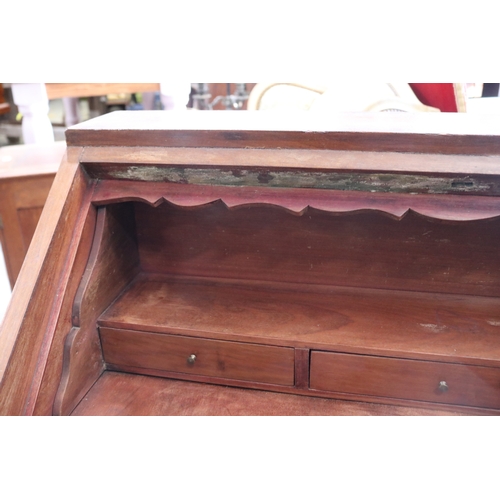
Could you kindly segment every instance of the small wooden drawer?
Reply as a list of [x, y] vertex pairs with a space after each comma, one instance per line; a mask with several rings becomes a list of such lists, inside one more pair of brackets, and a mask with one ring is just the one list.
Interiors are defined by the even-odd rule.
[[294, 349], [288, 348], [203, 339], [192, 337], [107, 328], [101, 327], [100, 332], [104, 359], [107, 363], [119, 367], [133, 367], [206, 376], [290, 386], [294, 386]]
[[410, 400], [431, 402], [500, 409], [500, 369], [468, 365], [400, 359], [370, 356], [315, 351], [311, 352], [310, 378], [310, 389], [318, 390]]

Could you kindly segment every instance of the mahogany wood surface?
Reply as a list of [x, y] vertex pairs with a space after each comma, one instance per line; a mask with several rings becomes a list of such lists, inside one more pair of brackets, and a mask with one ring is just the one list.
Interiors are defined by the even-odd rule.
[[309, 386], [309, 364], [310, 350], [303, 348], [295, 348], [295, 386], [299, 389], [307, 389]]
[[[236, 167], [251, 169], [258, 168], [265, 171], [275, 169], [283, 171], [288, 169], [296, 174], [302, 171], [310, 172], [316, 170], [321, 170], [332, 174], [336, 172], [390, 172], [422, 174], [466, 176], [469, 181], [474, 176], [490, 176], [489, 181], [495, 181], [500, 163], [500, 157], [496, 155], [472, 155], [446, 154], [410, 153], [339, 150], [334, 140], [330, 145], [331, 149], [304, 149], [284, 148], [268, 149], [208, 147], [178, 147], [172, 146], [167, 149], [156, 147], [109, 147], [104, 150], [99, 147], [86, 147], [81, 156], [81, 163], [86, 166], [90, 173], [100, 178], [125, 178], [124, 171], [131, 177], [133, 171], [130, 167], [144, 166], [195, 167], [204, 168], [208, 171], [218, 168], [230, 171]], [[121, 177], [115, 172], [122, 173]]]
[[255, 390], [234, 388], [112, 372], [105, 372], [72, 414], [77, 416], [94, 415], [106, 415], [207, 416], [308, 416], [321, 415], [368, 416], [372, 415], [399, 416], [454, 416], [471, 414], [462, 409], [456, 411], [418, 408], [317, 398]]
[[[500, 369], [464, 365], [395, 359], [367, 356], [355, 356], [344, 354], [312, 351], [311, 360], [310, 385], [311, 389], [326, 390], [353, 394], [392, 397], [397, 398], [500, 409]], [[444, 391], [439, 389], [441, 383], [445, 383]]]
[[231, 210], [217, 202], [210, 205], [188, 210], [164, 204], [155, 208], [139, 203], [135, 204], [141, 266], [144, 271], [169, 274], [255, 280], [263, 279], [281, 282], [440, 292], [500, 296], [500, 265], [496, 247], [500, 234], [500, 220], [469, 222], [451, 222], [431, 221], [410, 212], [400, 221], [374, 212], [340, 215], [323, 213], [312, 209], [298, 217], [279, 208], [260, 206], [244, 206]]
[[[96, 218], [95, 232], [87, 266], [75, 296], [71, 315], [72, 328], [65, 341], [63, 372], [54, 405], [54, 414], [68, 414], [96, 381], [104, 369], [104, 363], [99, 336], [96, 325], [96, 319], [103, 310], [129, 282], [135, 274], [138, 262], [137, 247], [134, 237], [133, 220], [126, 208], [122, 206], [119, 212], [112, 207], [99, 209], [97, 216], [93, 210], [89, 216]], [[79, 274], [75, 273], [75, 279]]]
[[38, 222], [45, 202], [54, 179], [54, 174], [35, 177], [24, 177], [7, 179], [0, 179], [0, 208], [1, 230], [4, 235], [2, 248], [10, 284], [13, 288], [20, 271]]
[[126, 366], [147, 368], [191, 374], [292, 386], [294, 382], [294, 352], [291, 348], [268, 346], [195, 338], [177, 335], [162, 335], [154, 333], [138, 332], [105, 328], [100, 328], [101, 342], [105, 361], [116, 366]]
[[302, 215], [310, 208], [339, 214], [347, 212], [366, 211], [370, 210], [383, 212], [400, 220], [410, 211], [429, 217], [443, 220], [462, 221], [486, 219], [500, 216], [500, 201], [498, 197], [412, 194], [411, 196], [401, 194], [333, 191], [319, 189], [297, 188], [279, 188], [240, 186], [236, 187], [196, 185], [161, 182], [141, 182], [139, 191], [136, 181], [101, 180], [94, 191], [93, 202], [98, 205], [114, 202], [131, 201], [143, 201], [151, 205], [157, 206], [166, 201], [181, 207], [197, 207], [220, 201], [229, 208], [261, 204], [274, 205], [285, 209], [298, 215]]
[[127, 112], [117, 111], [71, 127], [66, 133], [67, 145], [82, 146], [181, 147], [317, 149], [359, 151], [399, 152], [439, 154], [500, 155], [500, 124], [494, 115], [472, 115], [441, 113], [437, 116], [430, 113], [351, 113], [322, 116], [309, 113], [265, 113], [257, 111], [242, 113], [224, 111], [196, 113], [196, 118], [191, 117], [192, 113], [168, 113], [160, 111], [136, 111], [133, 120]]
[[437, 294], [430, 294], [345, 287], [330, 287], [320, 288], [298, 285], [293, 288], [266, 283], [234, 282], [162, 279], [147, 276], [133, 284], [99, 319], [100, 326], [163, 333], [173, 333], [198, 337], [305, 348], [330, 349], [346, 352], [407, 357], [500, 366], [500, 349], [498, 342], [500, 323], [498, 298]]
[[[90, 197], [90, 193], [87, 189], [87, 181], [78, 170], [78, 162], [79, 148], [69, 148], [54, 181], [56, 185], [49, 195], [33, 239], [34, 243], [30, 248], [13, 291], [13, 295], [0, 330], [0, 414], [31, 414], [38, 397], [49, 353], [54, 336], [54, 330], [67, 286], [67, 281], [78, 246], [79, 238], [83, 229], [87, 207], [85, 197]], [[52, 384], [57, 384], [58, 380], [53, 380]]]
[[0, 230], [3, 234], [2, 247], [10, 283], [12, 288], [19, 273], [46, 200], [65, 150], [65, 142], [58, 142], [50, 145], [29, 145], [9, 146], [0, 148]]
[[[500, 224], [495, 157], [500, 152], [498, 123], [486, 120], [397, 116], [335, 116], [327, 127], [309, 117], [301, 120], [224, 114], [162, 114], [121, 113], [79, 125], [67, 133], [70, 144], [46, 204], [0, 332], [0, 414], [86, 414], [357, 414], [446, 414], [455, 406], [462, 414], [499, 413], [499, 335], [500, 266], [497, 256]], [[409, 408], [337, 402], [333, 399], [399, 404]], [[447, 381], [448, 391], [435, 395], [436, 383]], [[196, 354], [192, 374], [186, 365], [189, 355]], [[457, 156], [464, 157], [452, 167], [439, 168]], [[383, 154], [388, 151], [390, 168], [383, 170]], [[431, 184], [412, 194], [422, 179]], [[197, 380], [202, 384], [171, 380], [167, 377]], [[110, 373], [109, 369], [149, 374]], [[418, 176], [407, 179], [405, 166]], [[238, 385], [248, 389], [229, 389], [223, 385]], [[122, 144], [127, 150], [112, 157]]]
[[[66, 275], [64, 283], [65, 288], [61, 302], [54, 301], [51, 313], [53, 323], [50, 327], [52, 336], [50, 344], [47, 348], [48, 352], [44, 360], [45, 365], [36, 402], [32, 410], [34, 415], [49, 415], [53, 413], [54, 398], [61, 379], [64, 362], [63, 358], [65, 342], [71, 334], [72, 326], [71, 308], [80, 278], [84, 270], [93, 241], [95, 226], [95, 210], [88, 206], [88, 199], [82, 199], [85, 209], [79, 213], [74, 225], [75, 239], [78, 243], [76, 248], [71, 248], [70, 261], [66, 263], [72, 267]], [[94, 365], [95, 361], [89, 356], [86, 372]], [[59, 284], [58, 289], [63, 285]]]

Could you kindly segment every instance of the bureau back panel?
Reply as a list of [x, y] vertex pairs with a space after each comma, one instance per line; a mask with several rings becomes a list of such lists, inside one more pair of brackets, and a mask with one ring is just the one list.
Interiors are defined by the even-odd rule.
[[460, 222], [430, 219], [409, 211], [401, 220], [377, 211], [336, 214], [310, 209], [300, 216], [275, 206], [245, 206], [229, 209], [221, 201], [200, 207], [182, 208], [165, 203], [155, 208], [143, 203], [134, 203], [142, 270], [153, 273], [309, 284], [357, 286], [364, 287], [498, 296], [500, 292], [500, 263], [497, 246], [500, 240], [500, 219]]

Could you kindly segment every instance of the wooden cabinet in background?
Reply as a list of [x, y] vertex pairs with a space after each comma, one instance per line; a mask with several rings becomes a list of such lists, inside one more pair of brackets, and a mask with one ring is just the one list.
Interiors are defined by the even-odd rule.
[[375, 114], [335, 116], [326, 125], [310, 114], [292, 122], [288, 116], [226, 112], [173, 114], [148, 112], [116, 112], [67, 130], [67, 151], [35, 237], [0, 333], [0, 411], [5, 414], [66, 415], [312, 415], [357, 414], [416, 415], [497, 414], [500, 410], [500, 263], [498, 256], [500, 229], [500, 130], [494, 119], [447, 115]]
[[58, 142], [53, 144], [43, 145], [30, 145], [8, 146], [0, 149], [0, 239], [11, 287], [13, 287], [19, 273], [56, 173], [64, 153], [66, 146], [64, 142]]

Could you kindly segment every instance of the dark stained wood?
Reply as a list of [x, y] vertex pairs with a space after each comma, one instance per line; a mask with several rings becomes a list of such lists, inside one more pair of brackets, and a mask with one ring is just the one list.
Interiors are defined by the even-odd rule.
[[72, 415], [111, 415], [216, 416], [257, 415], [264, 416], [300, 416], [329, 415], [360, 416], [381, 415], [390, 416], [454, 416], [471, 414], [469, 410], [461, 408], [454, 411], [437, 408], [428, 409], [307, 397], [254, 390], [240, 389], [204, 384], [110, 372], [105, 372], [96, 384], [74, 411]]
[[295, 386], [300, 389], [305, 389], [309, 388], [309, 364], [310, 350], [302, 348], [295, 348]]
[[[412, 400], [416, 400], [500, 409], [500, 369], [443, 363], [436, 363], [403, 359], [393, 359], [369, 356], [356, 356], [327, 352], [311, 351], [311, 373], [310, 388], [314, 389], [362, 395], [366, 394], [370, 395]], [[446, 385], [440, 389], [440, 383]]]
[[[57, 186], [51, 191], [34, 236], [35, 244], [30, 246], [25, 263], [22, 268], [3, 322], [0, 328], [0, 374], [3, 378], [0, 387], [0, 414], [31, 414], [35, 405], [54, 334], [54, 328], [58, 318], [81, 234], [84, 228], [91, 192], [87, 187], [89, 182], [78, 169], [78, 149], [69, 148], [56, 176]], [[53, 380], [56, 385], [59, 381]]]
[[[56, 323], [53, 327], [53, 336], [48, 353], [46, 364], [40, 384], [40, 388], [33, 411], [33, 415], [49, 415], [53, 413], [54, 401], [57, 389], [60, 384], [61, 374], [63, 370], [65, 345], [73, 327], [72, 321], [71, 308], [79, 284], [79, 280], [85, 269], [93, 243], [96, 223], [96, 211], [91, 205], [85, 214], [76, 252], [69, 275], [63, 299], [59, 310], [59, 314], [55, 319]], [[89, 358], [86, 367], [85, 373], [94, 365], [95, 361]], [[81, 342], [78, 348], [86, 347]]]
[[165, 204], [155, 208], [137, 202], [135, 206], [141, 262], [143, 271], [181, 275], [256, 280], [264, 278], [269, 281], [437, 292], [500, 296], [500, 265], [496, 247], [500, 234], [500, 219], [472, 222], [450, 222], [432, 221], [411, 213], [398, 221], [375, 212], [355, 213], [345, 215], [327, 214], [311, 209], [298, 217], [277, 207], [245, 205], [230, 211], [220, 201], [206, 206], [188, 210]]
[[416, 293], [348, 287], [309, 287], [302, 285], [280, 287], [270, 283], [237, 282], [205, 280], [151, 280], [147, 278], [136, 281], [99, 319], [100, 326], [164, 333], [173, 333], [198, 337], [305, 348], [331, 349], [336, 351], [408, 357], [500, 366], [500, 345], [498, 347], [500, 299], [494, 298], [454, 295]]
[[294, 382], [294, 350], [288, 348], [193, 338], [176, 335], [160, 335], [160, 334], [111, 329], [100, 327], [101, 339], [105, 361], [115, 366], [126, 366], [184, 373], [188, 375], [198, 375], [292, 386]]
[[181, 147], [319, 149], [440, 154], [500, 155], [500, 125], [494, 115], [482, 115], [414, 113], [354, 113], [319, 116], [312, 113], [299, 113], [295, 116], [277, 113], [220, 111], [198, 113], [195, 120], [188, 114], [159, 113], [154, 111], [136, 111], [133, 120], [127, 120], [126, 112], [117, 111], [77, 125], [65, 131], [68, 146], [102, 146]]
[[36, 207], [32, 208], [24, 208], [18, 210], [18, 214], [19, 223], [23, 240], [25, 250], [26, 252], [28, 248], [34, 233], [42, 211], [44, 207]]
[[229, 209], [248, 205], [268, 204], [283, 208], [298, 215], [302, 215], [310, 208], [335, 213], [375, 210], [400, 219], [410, 211], [432, 218], [443, 220], [462, 221], [486, 219], [500, 216], [500, 200], [496, 197], [437, 195], [413, 194], [409, 196], [403, 194], [333, 191], [320, 189], [255, 187], [241, 186], [230, 189], [222, 186], [206, 186], [172, 183], [142, 182], [138, 191], [136, 181], [127, 181], [106, 180], [99, 183], [93, 195], [93, 203], [100, 205], [112, 202], [135, 201], [143, 201], [151, 205], [158, 206], [165, 200], [180, 207], [197, 207], [221, 200]]
[[71, 317], [72, 327], [65, 342], [61, 382], [54, 402], [54, 414], [61, 415], [69, 414], [102, 373], [104, 365], [100, 341], [96, 325], [96, 319], [114, 298], [128, 283], [136, 273], [138, 264], [137, 245], [134, 236], [133, 219], [130, 215], [130, 206], [122, 206], [119, 211], [114, 207], [102, 208], [98, 211], [93, 245], [87, 266], [76, 294]]
[[[132, 112], [81, 124], [68, 132], [69, 147], [38, 226], [0, 334], [0, 414], [92, 414], [330, 414], [355, 412], [361, 403], [340, 403], [334, 399], [407, 406], [406, 411], [395, 406], [362, 406], [368, 414], [426, 414], [424, 407], [442, 415], [454, 409], [465, 414], [500, 414], [500, 366], [500, 266], [497, 255], [500, 226], [500, 176], [497, 172], [500, 128], [491, 118], [373, 115], [329, 117], [329, 125], [310, 115], [299, 120], [233, 112], [180, 114]], [[439, 392], [440, 381], [446, 383], [449, 391]]]

